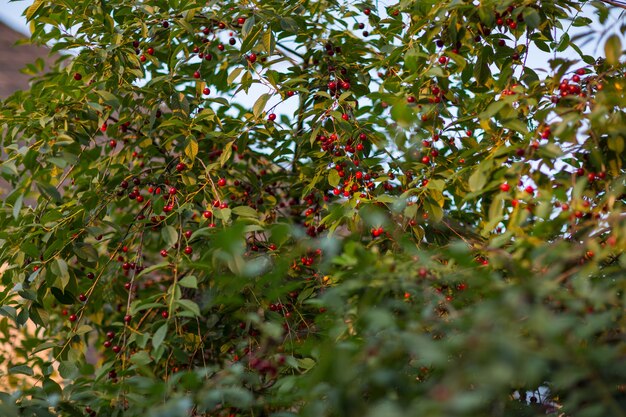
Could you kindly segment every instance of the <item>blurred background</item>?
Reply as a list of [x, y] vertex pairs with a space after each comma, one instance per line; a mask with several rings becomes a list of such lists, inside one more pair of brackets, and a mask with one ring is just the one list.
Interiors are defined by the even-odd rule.
[[26, 34], [28, 33], [28, 28], [25, 20], [23, 16], [21, 16], [26, 7], [32, 4], [32, 0], [16, 1], [11, 2], [7, 0], [0, 0], [0, 22], [13, 29]]
[[24, 46], [14, 46], [19, 39], [28, 35], [29, 31], [26, 21], [22, 14], [27, 7], [32, 4], [32, 0], [18, 1], [10, 2], [7, 0], [0, 0], [0, 99], [6, 98], [12, 93], [18, 90], [27, 88], [29, 76], [19, 72], [28, 64], [31, 64], [39, 58], [45, 59], [48, 54], [44, 49], [28, 45]]

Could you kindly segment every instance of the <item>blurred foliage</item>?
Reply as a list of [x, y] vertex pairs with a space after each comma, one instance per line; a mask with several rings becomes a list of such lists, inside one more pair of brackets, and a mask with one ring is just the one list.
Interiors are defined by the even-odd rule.
[[[626, 416], [625, 269], [626, 232], [624, 142], [626, 137], [623, 26], [613, 24], [608, 2], [505, 0], [463, 1], [402, 0], [398, 2], [154, 0], [150, 1], [36, 0], [27, 10], [33, 42], [48, 45], [58, 61], [44, 74], [40, 61], [24, 70], [33, 76], [30, 90], [16, 93], [1, 103], [3, 204], [0, 208], [0, 360], [0, 416], [255, 416], [428, 417], [565, 415], [580, 417]], [[526, 65], [529, 54], [550, 56], [543, 71]], [[601, 42], [603, 57], [586, 55], [578, 45]], [[590, 26], [593, 11], [606, 32], [572, 31]]]

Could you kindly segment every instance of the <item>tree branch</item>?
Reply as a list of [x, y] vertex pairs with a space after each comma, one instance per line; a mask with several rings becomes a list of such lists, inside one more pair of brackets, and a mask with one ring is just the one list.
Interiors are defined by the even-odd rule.
[[626, 2], [619, 0], [599, 0], [604, 3], [605, 3], [621, 8], [626, 9]]

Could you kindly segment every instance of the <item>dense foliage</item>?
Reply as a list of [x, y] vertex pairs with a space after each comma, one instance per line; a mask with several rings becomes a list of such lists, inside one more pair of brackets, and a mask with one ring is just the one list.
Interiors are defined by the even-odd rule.
[[[50, 45], [55, 65], [44, 73], [42, 60], [25, 69], [34, 75], [30, 89], [4, 100], [0, 115], [3, 151], [0, 174], [5, 182], [0, 211], [0, 337], [3, 342], [1, 416], [371, 416], [530, 416], [550, 413], [581, 417], [626, 416], [625, 178], [626, 90], [619, 10], [602, 1], [546, 0], [403, 0], [395, 4], [330, 0], [281, 1], [151, 0], [37, 0], [26, 10], [35, 42]], [[588, 56], [577, 45], [595, 43], [597, 56]], [[540, 68], [529, 65], [538, 54], [547, 57]], [[590, 30], [594, 18], [606, 32]]]

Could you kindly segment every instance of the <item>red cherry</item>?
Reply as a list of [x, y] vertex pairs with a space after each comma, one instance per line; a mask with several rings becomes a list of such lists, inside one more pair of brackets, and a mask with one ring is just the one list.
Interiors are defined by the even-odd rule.
[[199, 71], [195, 71], [193, 74], [193, 77], [197, 79], [200, 78], [201, 75]]
[[125, 315], [124, 318], [124, 322], [126, 323], [130, 323], [131, 319], [132, 321], [132, 316], [130, 315]]
[[504, 192], [508, 192], [510, 189], [510, 187], [508, 183], [504, 183], [500, 185], [500, 190]]
[[115, 333], [113, 331], [109, 331], [106, 333], [106, 337], [109, 339], [113, 339], [115, 337]]
[[207, 87], [206, 86], [203, 90], [203, 94], [205, 95], [209, 95], [210, 93], [210, 89]]
[[219, 44], [217, 47], [219, 51], [224, 51], [225, 48], [223, 44]]
[[255, 63], [257, 59], [257, 55], [255, 53], [251, 53], [248, 55], [248, 59], [250, 63]]
[[147, 49], [147, 53], [150, 55], [153, 55], [154, 53], [154, 48], [150, 47]]
[[407, 103], [411, 103], [409, 104], [415, 103], [416, 99], [414, 96], [408, 96], [406, 99]]
[[275, 121], [276, 119], [276, 114], [272, 113], [271, 112], [268, 116], [268, 120], [271, 121]]
[[112, 349], [113, 351], [113, 352], [117, 354], [117, 353], [121, 352], [121, 347], [117, 345], [115, 345], [115, 347], [114, 345]]
[[76, 73], [74, 74], [74, 78], [76, 81], [80, 81], [82, 79], [82, 75], [80, 73]]
[[240, 17], [237, 19], [237, 23], [240, 25], [243, 25], [245, 23], [246, 19], [245, 17]]
[[193, 251], [192, 247], [188, 246], [187, 245], [184, 249], [184, 253], [188, 255], [192, 254], [193, 252]]
[[145, 62], [147, 60], [146, 56], [142, 54], [139, 58], [141, 62]]
[[81, 302], [85, 302], [87, 300], [87, 296], [86, 295], [81, 293], [78, 298]]
[[167, 250], [164, 249], [160, 251], [160, 255], [163, 257], [167, 257], [168, 255], [168, 254]]
[[183, 171], [184, 169], [185, 171], [186, 165], [183, 163], [178, 163], [176, 166], [176, 170], [179, 172]]
[[72, 313], [69, 317], [70, 322], [75, 322], [77, 319], [77, 315], [73, 314]]
[[225, 186], [226, 185], [226, 181], [225, 178], [220, 178], [217, 183], [218, 186], [221, 187]]
[[163, 311], [161, 314], [161, 316], [165, 319], [167, 319], [169, 317], [169, 313], [167, 311]]
[[364, 14], [366, 15], [370, 15], [371, 11], [369, 8], [365, 8], [363, 11]]
[[526, 192], [530, 194], [533, 194], [535, 190], [534, 189], [533, 187], [529, 185], [525, 189]]
[[106, 348], [110, 348], [112, 346], [112, 342], [110, 340], [106, 340], [103, 344], [104, 347]]
[[443, 65], [447, 63], [448, 60], [446, 56], [440, 56], [438, 60], [439, 63]]
[[330, 81], [327, 86], [329, 90], [333, 91], [337, 89], [337, 83], [333, 81]]
[[118, 143], [114, 140], [110, 140], [109, 142], [109, 146], [112, 148], [115, 148], [117, 144]]
[[169, 190], [169, 194], [171, 195], [175, 195], [177, 193], [177, 189], [175, 187], [171, 187]]

